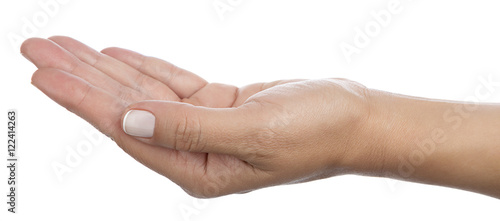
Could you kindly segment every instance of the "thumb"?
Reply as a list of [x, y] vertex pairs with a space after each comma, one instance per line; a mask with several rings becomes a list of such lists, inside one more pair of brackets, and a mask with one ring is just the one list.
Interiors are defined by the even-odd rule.
[[249, 137], [247, 126], [253, 121], [249, 119], [248, 109], [236, 108], [209, 108], [183, 103], [167, 101], [145, 101], [130, 105], [124, 113], [122, 120], [122, 126], [125, 133], [134, 137], [146, 143], [166, 147], [182, 151], [216, 153], [235, 155], [244, 147], [242, 138]]

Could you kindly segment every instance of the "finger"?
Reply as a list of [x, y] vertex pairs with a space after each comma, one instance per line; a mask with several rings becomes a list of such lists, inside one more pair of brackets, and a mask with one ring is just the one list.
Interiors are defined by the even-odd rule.
[[241, 108], [209, 108], [191, 105], [185, 103], [162, 101], [146, 101], [133, 104], [124, 112], [123, 121], [123, 130], [128, 134], [146, 143], [157, 145], [178, 150], [192, 152], [200, 152], [226, 154], [233, 155], [243, 159], [248, 152], [247, 149], [251, 141], [248, 140], [257, 122], [247, 109]]
[[58, 103], [86, 120], [107, 135], [112, 137], [116, 136], [117, 129], [120, 121], [120, 112], [129, 104], [92, 85], [80, 78], [58, 69], [48, 68], [41, 68], [34, 73], [32, 79], [32, 83], [49, 97]]
[[242, 87], [237, 91], [236, 98], [233, 104], [232, 103], [232, 107], [237, 107], [243, 104], [252, 96], [260, 92], [276, 86], [294, 82], [303, 81], [303, 79], [292, 79], [290, 80], [280, 80], [271, 82], [263, 83], [256, 83]]
[[58, 69], [42, 68], [33, 73], [32, 83], [53, 100], [88, 121], [104, 133], [113, 138], [122, 149], [144, 165], [165, 176], [182, 187], [192, 195], [200, 197], [213, 197], [247, 190], [260, 186], [269, 185], [269, 175], [253, 168], [249, 164], [228, 155], [183, 152], [144, 143], [124, 133], [121, 129], [121, 116], [128, 103], [92, 85], [78, 77]]
[[130, 102], [134, 102], [147, 99], [147, 96], [122, 85], [105, 74], [81, 61], [72, 54], [52, 41], [38, 38], [31, 38], [24, 42], [21, 47], [21, 52], [39, 68], [52, 68], [59, 69], [79, 77], [94, 86], [102, 89], [114, 95]]
[[209, 83], [204, 87], [188, 98], [182, 99], [182, 102], [188, 103], [192, 104], [196, 106], [200, 106], [216, 108], [227, 108], [232, 106], [235, 101], [238, 92], [238, 88], [234, 86], [215, 83]]
[[180, 99], [189, 97], [202, 88], [208, 83], [205, 80], [190, 72], [165, 61], [152, 57], [145, 56], [129, 50], [113, 47], [115, 48], [109, 48], [102, 50], [102, 52], [127, 64], [141, 72], [150, 76], [155, 79], [164, 83], [176, 93]]
[[107, 55], [101, 53], [74, 39], [63, 36], [54, 36], [52, 37], [48, 38], [74, 55], [80, 60], [99, 70], [121, 84], [132, 89], [136, 90], [141, 93], [147, 94], [151, 99], [166, 100], [171, 100], [178, 101], [179, 99], [173, 91], [164, 84], [149, 76], [143, 74], [130, 66]]
[[32, 83], [49, 97], [61, 105], [89, 122], [106, 135], [112, 137], [123, 150], [142, 163], [152, 169], [171, 178], [174, 182], [179, 183], [185, 182], [186, 178], [187, 170], [199, 167], [199, 160], [197, 158], [205, 157], [200, 155], [178, 156], [179, 152], [174, 150], [146, 144], [130, 137], [121, 130], [121, 116], [128, 103], [92, 85], [78, 77], [57, 69], [47, 68], [42, 68], [34, 73], [32, 79]]

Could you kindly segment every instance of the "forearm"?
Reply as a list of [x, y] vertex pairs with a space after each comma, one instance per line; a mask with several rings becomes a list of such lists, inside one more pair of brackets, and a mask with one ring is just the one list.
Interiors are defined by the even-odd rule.
[[428, 100], [396, 95], [375, 91], [370, 91], [368, 100], [370, 107], [370, 114], [363, 132], [365, 136], [370, 138], [364, 145], [369, 155], [362, 156], [367, 160], [354, 166], [355, 170], [360, 172], [412, 181], [458, 188], [481, 193], [500, 198], [500, 105], [486, 104], [477, 104]]

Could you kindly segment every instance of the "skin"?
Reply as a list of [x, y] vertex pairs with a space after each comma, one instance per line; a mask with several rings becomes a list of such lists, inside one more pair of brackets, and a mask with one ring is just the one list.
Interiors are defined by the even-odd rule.
[[[464, 189], [500, 198], [500, 106], [495, 104], [468, 104], [403, 96], [369, 89], [355, 82], [343, 79], [291, 80], [252, 84], [241, 88], [208, 82], [196, 75], [159, 59], [146, 56], [122, 48], [108, 48], [99, 52], [69, 37], [57, 36], [47, 39], [33, 38], [25, 41], [20, 52], [39, 69], [32, 76], [32, 84], [56, 102], [89, 122], [116, 142], [124, 151], [143, 164], [176, 183], [192, 196], [203, 198], [250, 191], [268, 186], [304, 182], [344, 174], [356, 174], [386, 177]], [[156, 118], [154, 135], [150, 138], [132, 137], [122, 130], [122, 121], [125, 114], [131, 109], [150, 111]]]

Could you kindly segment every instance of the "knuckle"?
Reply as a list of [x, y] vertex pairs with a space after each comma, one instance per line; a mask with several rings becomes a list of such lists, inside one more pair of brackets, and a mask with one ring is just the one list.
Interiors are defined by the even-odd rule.
[[194, 151], [200, 152], [203, 151], [203, 146], [201, 140], [201, 127], [200, 123], [199, 118], [191, 116], [185, 114], [177, 123], [175, 133], [175, 139], [174, 148], [178, 150], [187, 151], [189, 152]]

